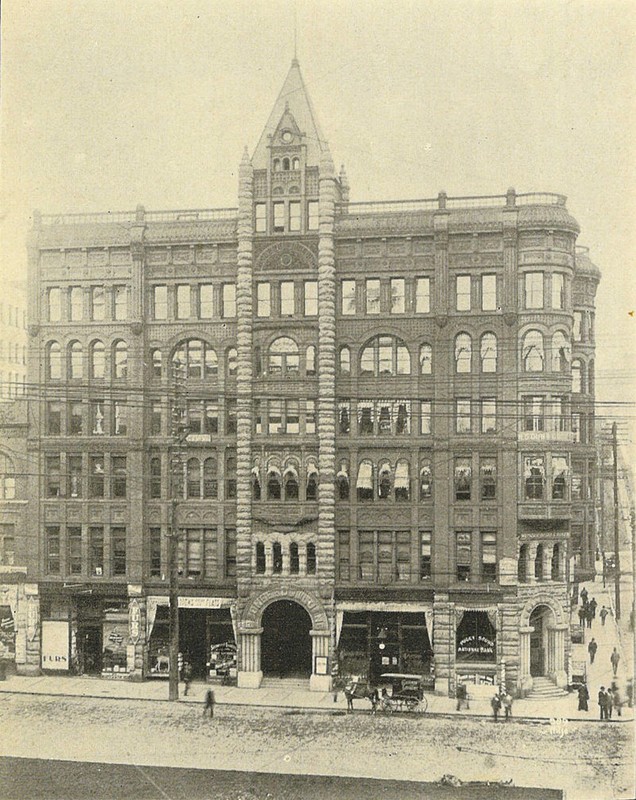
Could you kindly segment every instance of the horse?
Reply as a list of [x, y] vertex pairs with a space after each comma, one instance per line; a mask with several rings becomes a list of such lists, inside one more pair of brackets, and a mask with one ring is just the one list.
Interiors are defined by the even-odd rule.
[[372, 713], [375, 713], [379, 700], [379, 695], [378, 690], [367, 683], [361, 683], [356, 682], [345, 685], [344, 692], [347, 702], [347, 713], [352, 713], [354, 710], [353, 699], [368, 699], [371, 703], [372, 709]]

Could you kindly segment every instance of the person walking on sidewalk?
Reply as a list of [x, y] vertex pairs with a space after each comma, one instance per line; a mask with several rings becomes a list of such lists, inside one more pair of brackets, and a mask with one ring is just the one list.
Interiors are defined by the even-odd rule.
[[190, 685], [192, 678], [192, 667], [189, 661], [185, 661], [183, 669], [183, 678], [185, 686], [184, 691], [184, 696], [188, 695]]
[[204, 704], [203, 715], [205, 717], [208, 710], [210, 718], [213, 718], [214, 713], [215, 697], [214, 692], [210, 687], [206, 693]]
[[586, 620], [587, 628], [591, 628], [592, 626], [593, 615], [592, 610], [590, 605], [589, 603], [585, 609], [585, 616]]
[[586, 612], [585, 608], [583, 606], [579, 607], [578, 612], [579, 622], [581, 627], [585, 627], [586, 616]]
[[599, 614], [601, 620], [602, 626], [605, 626], [606, 619], [609, 613], [608, 609], [603, 605], [599, 613]]
[[512, 715], [512, 711], [513, 697], [507, 689], [503, 696], [502, 701], [505, 714], [505, 721], [509, 721]]
[[619, 663], [620, 661], [620, 655], [614, 646], [610, 659], [612, 665], [613, 673], [614, 677], [616, 677]]
[[463, 683], [458, 683], [456, 689], [456, 710], [460, 712], [463, 703], [464, 705], [465, 703], [466, 709], [469, 709], [469, 703], [467, 689], [466, 685]]
[[601, 721], [608, 719], [607, 701], [607, 697], [604, 686], [601, 686], [598, 695], [598, 701], [600, 717]]
[[596, 611], [598, 604], [595, 598], [593, 596], [591, 600], [589, 603], [589, 607], [591, 614], [591, 620], [595, 619], [596, 613]]
[[493, 712], [494, 723], [498, 721], [498, 715], [501, 708], [502, 703], [500, 694], [496, 691], [491, 700], [491, 705]]
[[585, 587], [581, 590], [580, 594], [581, 600], [584, 607], [587, 605], [587, 601], [588, 595], [587, 589]]
[[590, 664], [593, 664], [598, 647], [598, 645], [593, 636], [588, 645], [588, 650], [590, 658]]
[[578, 711], [587, 711], [589, 710], [588, 706], [589, 694], [586, 684], [581, 684], [578, 689]]

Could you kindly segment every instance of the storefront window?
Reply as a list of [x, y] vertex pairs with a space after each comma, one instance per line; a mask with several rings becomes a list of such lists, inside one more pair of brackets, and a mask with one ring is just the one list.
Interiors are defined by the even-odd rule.
[[463, 614], [457, 628], [456, 639], [456, 657], [458, 661], [467, 662], [494, 662], [496, 658], [496, 630], [486, 611], [480, 611], [466, 610]]

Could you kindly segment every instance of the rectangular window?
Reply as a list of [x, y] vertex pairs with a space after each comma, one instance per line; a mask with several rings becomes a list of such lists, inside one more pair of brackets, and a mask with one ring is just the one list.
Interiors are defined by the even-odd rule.
[[342, 529], [338, 531], [338, 575], [340, 580], [345, 581], [349, 581], [351, 577], [350, 572], [350, 531], [347, 529]]
[[58, 401], [49, 401], [47, 404], [46, 427], [46, 431], [48, 435], [61, 435], [61, 429], [62, 403]]
[[112, 572], [113, 576], [126, 576], [127, 551], [126, 542], [126, 527], [111, 527], [111, 534], [112, 560]]
[[128, 421], [127, 406], [125, 401], [116, 400], [113, 405], [113, 435], [120, 436], [127, 436]]
[[552, 500], [568, 500], [568, 462], [567, 457], [553, 455], [551, 459], [552, 479]]
[[46, 542], [47, 574], [60, 574], [61, 570], [60, 543], [60, 526], [47, 526], [45, 529]]
[[73, 575], [78, 575], [82, 574], [82, 530], [81, 526], [71, 526], [67, 528], [67, 552], [68, 574]]
[[316, 434], [316, 405], [315, 400], [311, 399], [305, 400], [305, 433], [310, 434]]
[[481, 398], [481, 433], [492, 433], [496, 431], [496, 398]]
[[256, 399], [253, 401], [254, 405], [254, 416], [255, 434], [262, 434], [262, 408], [260, 399]]
[[430, 459], [423, 459], [420, 463], [420, 500], [422, 501], [429, 500], [432, 496], [433, 475], [432, 474], [432, 463]]
[[187, 400], [187, 411], [188, 433], [197, 435], [203, 433], [203, 410], [202, 401], [198, 400]]
[[430, 435], [432, 431], [432, 402], [429, 400], [420, 400], [420, 435]]
[[541, 500], [544, 496], [545, 474], [545, 464], [543, 456], [524, 456], [524, 496], [526, 500]]
[[480, 500], [492, 500], [496, 499], [497, 489], [497, 475], [496, 458], [484, 458], [480, 458]]
[[236, 577], [236, 528], [225, 528], [225, 578], [232, 578]]
[[212, 319], [214, 312], [214, 304], [213, 297], [214, 293], [212, 284], [201, 284], [199, 287], [199, 317], [202, 319]]
[[90, 431], [92, 435], [104, 435], [105, 431], [104, 428], [104, 400], [89, 400], [90, 424]]
[[161, 528], [157, 526], [149, 528], [150, 546], [150, 577], [160, 577], [162, 573], [161, 570], [162, 565], [161, 556]]
[[81, 455], [67, 455], [67, 497], [71, 499], [81, 498], [83, 496], [82, 487], [83, 468]]
[[150, 477], [149, 486], [151, 499], [160, 499], [162, 495], [162, 467], [161, 456], [153, 456], [150, 460]]
[[223, 284], [222, 297], [222, 316], [225, 318], [232, 318], [236, 316], [236, 288], [235, 284]]
[[496, 574], [497, 562], [497, 537], [495, 532], [481, 532], [481, 578], [482, 582], [495, 582], [497, 578]]
[[95, 286], [91, 288], [91, 320], [101, 321], [105, 319], [105, 294], [103, 286]]
[[565, 281], [563, 273], [552, 273], [552, 309], [561, 310], [565, 308]]
[[544, 272], [529, 272], [524, 275], [525, 285], [525, 309], [543, 309], [544, 305]]
[[285, 202], [274, 202], [273, 205], [274, 232], [284, 232], [285, 228]]
[[296, 232], [301, 230], [301, 205], [299, 201], [289, 201], [289, 230]]
[[150, 432], [152, 436], [157, 436], [162, 434], [162, 402], [159, 400], [152, 400], [151, 406]]
[[401, 314], [405, 312], [406, 297], [405, 294], [405, 280], [402, 278], [394, 278], [390, 280], [391, 298], [391, 314]]
[[268, 404], [268, 434], [277, 434], [282, 433], [283, 401], [271, 399]]
[[430, 279], [427, 277], [416, 278], [415, 291], [415, 313], [430, 313]]
[[304, 281], [304, 316], [316, 316], [318, 312], [318, 285], [316, 281]]
[[524, 430], [530, 432], [541, 432], [545, 430], [544, 415], [544, 400], [543, 396], [527, 396], [523, 398], [524, 402]]
[[80, 321], [83, 319], [84, 311], [83, 307], [84, 291], [82, 287], [76, 286], [70, 288], [69, 293], [69, 317], [70, 321]]
[[295, 312], [295, 286], [293, 281], [282, 281], [280, 284], [280, 312], [282, 316], [292, 316]]
[[189, 528], [181, 531], [178, 558], [179, 568], [184, 576], [191, 578], [196, 578], [201, 576], [202, 572], [202, 533], [201, 529]]
[[105, 493], [104, 488], [105, 473], [104, 468], [104, 455], [89, 455], [89, 498], [103, 498]]
[[285, 433], [290, 434], [298, 434], [300, 429], [299, 412], [299, 402], [296, 400], [287, 400], [286, 403], [285, 426]]
[[153, 287], [153, 318], [156, 320], [163, 320], [167, 319], [167, 286], [163, 285], [158, 285]]
[[341, 280], [341, 313], [344, 315], [356, 315], [356, 284], [355, 280]]
[[102, 526], [91, 526], [89, 529], [89, 564], [90, 574], [94, 576], [104, 576], [104, 530]]
[[176, 286], [176, 315], [177, 319], [188, 319], [191, 315], [191, 289], [190, 285], [185, 284], [181, 284]]
[[258, 233], [265, 233], [267, 228], [266, 221], [266, 203], [255, 203], [255, 231]]
[[472, 464], [470, 458], [455, 458], [455, 499], [463, 501], [471, 499], [472, 478]]
[[113, 287], [114, 317], [115, 320], [125, 320], [128, 316], [128, 287], [125, 285], [116, 285]]
[[236, 451], [232, 449], [226, 452], [225, 471], [225, 477], [226, 499], [236, 499], [237, 489], [237, 464]]
[[217, 399], [212, 399], [205, 402], [204, 427], [204, 432], [211, 435], [216, 435], [219, 431], [219, 408]]
[[470, 581], [471, 573], [472, 549], [472, 536], [470, 532], [456, 532], [456, 577], [458, 581]]
[[232, 398], [226, 397], [225, 408], [225, 431], [226, 435], [234, 435], [237, 431], [237, 402], [236, 398]]
[[313, 200], [307, 202], [308, 214], [308, 224], [307, 226], [308, 230], [318, 230], [319, 226], [319, 205], [318, 201]]
[[430, 580], [432, 573], [432, 531], [420, 531], [420, 580]]
[[581, 423], [581, 414], [575, 411], [572, 415], [572, 427], [573, 439], [574, 443], [581, 443], [583, 440], [582, 436]]
[[366, 288], [366, 314], [380, 314], [380, 279], [367, 279], [365, 284]]
[[126, 456], [111, 456], [111, 497], [116, 498], [125, 498], [127, 493], [127, 483], [126, 460]]
[[57, 322], [61, 320], [61, 293], [60, 288], [56, 287], [48, 288], [48, 320], [51, 322]]
[[359, 578], [364, 581], [373, 581], [375, 577], [375, 536], [374, 531], [359, 531], [358, 536], [358, 552]]
[[51, 498], [57, 498], [61, 496], [61, 460], [59, 455], [51, 455], [45, 457], [46, 487], [46, 497]]
[[456, 278], [456, 311], [471, 311], [471, 277], [468, 275], [458, 275]]
[[553, 397], [552, 402], [552, 430], [559, 432], [564, 432], [568, 430], [567, 407], [566, 397]]
[[497, 282], [496, 275], [492, 274], [481, 275], [481, 289], [482, 311], [496, 311], [498, 307], [497, 288]]
[[458, 398], [456, 401], [456, 433], [461, 434], [467, 434], [471, 432], [471, 400], [467, 398]]
[[69, 401], [68, 408], [68, 431], [69, 435], [83, 435], [83, 405], [81, 401]]
[[271, 316], [271, 286], [269, 282], [259, 282], [257, 285], [257, 317], [267, 317]]
[[357, 405], [358, 421], [358, 434], [363, 436], [368, 435], [373, 435], [375, 430], [374, 419], [374, 406], [373, 402], [359, 401]]

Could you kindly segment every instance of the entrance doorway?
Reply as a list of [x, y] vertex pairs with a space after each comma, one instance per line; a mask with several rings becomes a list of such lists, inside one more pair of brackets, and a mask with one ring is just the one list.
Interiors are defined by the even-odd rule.
[[297, 603], [289, 600], [281, 600], [273, 603], [266, 608], [262, 616], [261, 667], [264, 674], [282, 678], [287, 677], [308, 678], [311, 673], [312, 646], [310, 632], [312, 624], [311, 618], [307, 611]]
[[179, 609], [179, 649], [183, 656], [185, 661], [189, 661], [192, 667], [192, 678], [197, 679], [205, 679], [207, 672], [206, 663], [208, 659], [207, 624], [207, 609]]
[[530, 616], [530, 625], [533, 629], [530, 635], [530, 675], [533, 677], [541, 677], [546, 675], [547, 665], [548, 635], [548, 628], [549, 624], [554, 623], [554, 615], [552, 611], [548, 606], [540, 605], [533, 610]]
[[77, 642], [78, 664], [80, 673], [91, 675], [97, 674], [101, 674], [102, 668], [102, 626], [84, 625], [78, 628], [77, 637]]

